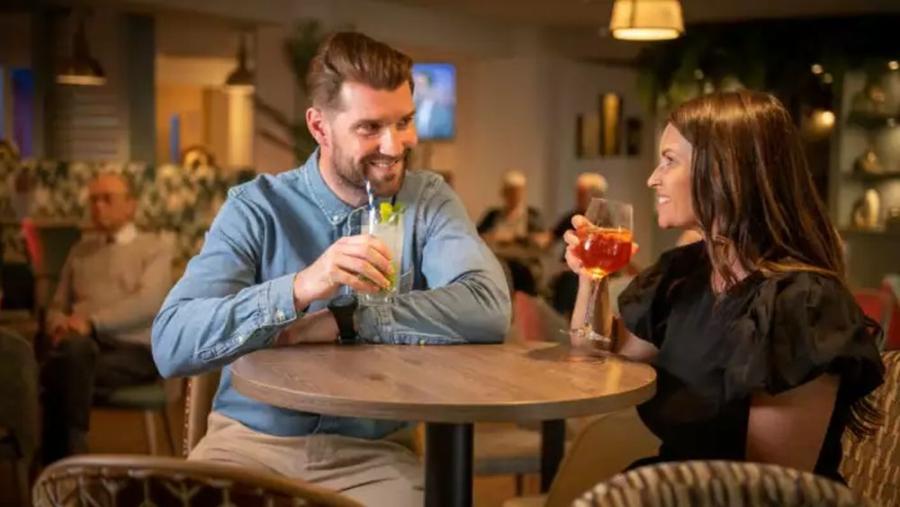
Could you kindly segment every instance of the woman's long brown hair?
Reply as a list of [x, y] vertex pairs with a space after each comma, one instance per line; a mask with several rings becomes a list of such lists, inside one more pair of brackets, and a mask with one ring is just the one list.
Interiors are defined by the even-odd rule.
[[[736, 261], [747, 273], [758, 270], [766, 274], [794, 271], [812, 271], [833, 277], [845, 284], [845, 269], [840, 240], [814, 185], [803, 151], [799, 135], [790, 115], [777, 98], [767, 94], [750, 90], [706, 95], [684, 103], [671, 114], [668, 120], [692, 145], [691, 182], [693, 209], [704, 238], [713, 269], [728, 289], [739, 280], [732, 266]], [[878, 423], [879, 410], [861, 400], [854, 405], [849, 427], [858, 435], [868, 434]]]
[[692, 196], [695, 215], [706, 239], [713, 268], [729, 288], [737, 281], [731, 265], [735, 260], [748, 271], [780, 272], [798, 270], [822, 272], [843, 280], [844, 266], [839, 239], [815, 187], [804, 156], [800, 138], [788, 112], [775, 97], [761, 92], [740, 91], [708, 95], [686, 102], [671, 114], [669, 121], [693, 146], [692, 177]]

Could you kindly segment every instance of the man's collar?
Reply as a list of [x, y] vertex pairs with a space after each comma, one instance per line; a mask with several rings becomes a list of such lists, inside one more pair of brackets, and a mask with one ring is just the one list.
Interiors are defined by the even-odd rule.
[[320, 151], [317, 147], [307, 160], [303, 167], [303, 173], [306, 183], [310, 190], [313, 199], [332, 224], [336, 225], [344, 221], [347, 215], [355, 209], [343, 202], [331, 189], [324, 180], [321, 174], [318, 161], [320, 155]]
[[136, 226], [130, 222], [118, 230], [119, 231], [113, 235], [114, 244], [123, 245], [130, 243], [135, 239], [137, 235], [137, 231]]

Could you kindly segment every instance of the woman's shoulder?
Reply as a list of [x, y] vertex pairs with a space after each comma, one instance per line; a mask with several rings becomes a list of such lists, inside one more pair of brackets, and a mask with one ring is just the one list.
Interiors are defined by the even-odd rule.
[[665, 323], [671, 307], [670, 298], [673, 289], [678, 282], [695, 273], [700, 269], [708, 269], [708, 264], [703, 243], [694, 243], [669, 250], [663, 253], [658, 261], [637, 275], [619, 296], [618, 301], [620, 315], [627, 329], [636, 336], [652, 343], [659, 345], [665, 333]]
[[638, 274], [636, 280], [640, 280], [637, 285], [651, 281], [658, 286], [658, 282], [679, 280], [694, 273], [700, 269], [708, 269], [709, 263], [704, 242], [697, 242], [673, 248], [662, 253], [657, 261], [652, 265]]
[[756, 290], [757, 294], [753, 302], [754, 307], [768, 306], [778, 310], [783, 314], [806, 314], [810, 308], [830, 309], [839, 310], [843, 313], [851, 314], [860, 319], [864, 316], [855, 301], [853, 294], [840, 278], [830, 273], [811, 270], [800, 269], [757, 276], [759, 280]]
[[883, 370], [876, 345], [881, 328], [861, 311], [849, 289], [841, 279], [828, 273], [806, 270], [796, 270], [765, 275], [759, 282], [743, 313], [734, 320], [729, 334], [734, 341], [736, 352], [726, 370], [728, 390], [737, 395], [759, 389], [776, 394], [800, 385], [824, 373], [838, 374], [852, 385], [857, 397], [866, 394], [879, 384]]

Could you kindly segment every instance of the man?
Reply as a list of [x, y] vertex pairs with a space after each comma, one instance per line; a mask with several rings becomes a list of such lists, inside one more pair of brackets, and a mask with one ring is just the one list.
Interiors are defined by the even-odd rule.
[[[554, 228], [545, 244], [549, 247], [562, 240], [564, 233], [572, 227], [571, 221], [576, 214], [585, 215], [591, 199], [605, 197], [608, 187], [607, 181], [600, 173], [590, 172], [584, 172], [577, 177], [575, 188], [575, 208], [563, 215]], [[578, 284], [578, 276], [567, 269], [562, 272], [551, 282], [552, 304], [555, 310], [568, 318], [574, 308]]]
[[527, 179], [523, 173], [517, 170], [510, 170], [504, 174], [501, 187], [502, 207], [490, 208], [482, 218], [478, 225], [478, 232], [490, 243], [515, 243], [532, 244], [543, 229], [540, 214], [536, 209], [527, 205], [526, 200]]
[[572, 228], [571, 221], [574, 216], [578, 214], [584, 215], [590, 203], [591, 199], [604, 197], [608, 188], [607, 180], [603, 176], [598, 173], [590, 172], [584, 172], [579, 175], [576, 181], [575, 190], [575, 207], [561, 218], [557, 223], [552, 232], [552, 241], [554, 242], [562, 240], [564, 233], [568, 230]]
[[150, 353], [150, 329], [153, 319], [171, 284], [171, 254], [169, 248], [154, 235], [138, 232], [133, 223], [136, 201], [127, 181], [119, 174], [101, 174], [89, 184], [90, 212], [97, 234], [86, 236], [72, 248], [63, 267], [55, 294], [48, 311], [46, 325], [53, 347], [42, 369], [44, 409], [44, 460], [46, 464], [71, 454], [85, 452], [90, 409], [94, 396], [101, 397], [116, 388], [150, 382], [159, 378]]
[[[409, 58], [388, 46], [357, 33], [337, 33], [324, 42], [311, 64], [308, 80], [312, 105], [306, 112], [307, 125], [320, 147], [300, 168], [275, 176], [265, 175], [233, 189], [212, 226], [203, 247], [165, 301], [153, 327], [153, 354], [163, 376], [190, 375], [223, 367], [221, 383], [210, 414], [208, 431], [189, 459], [218, 461], [273, 471], [343, 492], [367, 505], [422, 505], [421, 470], [415, 456], [406, 448], [384, 438], [405, 427], [405, 423], [337, 417], [286, 410], [243, 397], [232, 386], [229, 364], [242, 355], [263, 348], [319, 342], [338, 343], [359, 339], [373, 343], [414, 344], [448, 344], [470, 342], [501, 342], [508, 328], [510, 305], [501, 267], [477, 235], [457, 195], [434, 173], [406, 171], [407, 156], [416, 143]], [[367, 202], [366, 179], [378, 197], [404, 205], [405, 241], [398, 274], [400, 293], [389, 305], [361, 306], [354, 296], [338, 295], [343, 285], [359, 293], [371, 293], [389, 285], [392, 260], [383, 242], [359, 233]]]
[[498, 256], [505, 261], [512, 277], [514, 290], [531, 295], [537, 295], [537, 285], [541, 275], [540, 255], [546, 233], [543, 228], [540, 212], [526, 204], [526, 191], [527, 181], [525, 175], [516, 169], [504, 173], [501, 189], [502, 206], [489, 209], [478, 224], [478, 231]]

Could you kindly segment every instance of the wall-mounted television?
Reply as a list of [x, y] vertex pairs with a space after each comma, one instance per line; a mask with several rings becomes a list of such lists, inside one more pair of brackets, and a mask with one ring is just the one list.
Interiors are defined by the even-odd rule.
[[413, 65], [413, 79], [415, 84], [414, 97], [416, 108], [415, 123], [419, 139], [424, 140], [445, 140], [454, 138], [456, 127], [456, 70], [454, 65], [449, 63], [418, 63]]

